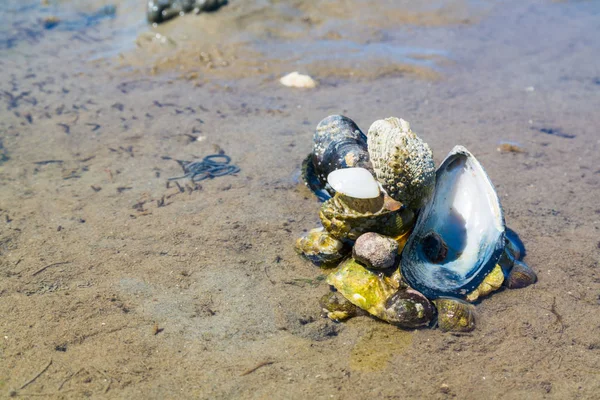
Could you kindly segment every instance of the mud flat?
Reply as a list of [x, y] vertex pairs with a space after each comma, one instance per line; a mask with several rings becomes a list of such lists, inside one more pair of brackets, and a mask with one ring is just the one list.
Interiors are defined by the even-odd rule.
[[[6, 22], [0, 30], [0, 272], [0, 397], [111, 398], [348, 398], [594, 398], [600, 389], [599, 228], [600, 80], [598, 2], [440, 2], [419, 10], [407, 2], [233, 2], [214, 14], [187, 15], [153, 28], [145, 23], [143, 5], [134, 0], [48, 3], [10, 1], [0, 6]], [[328, 289], [322, 272], [295, 254], [293, 240], [318, 223], [318, 202], [298, 181], [300, 164], [310, 149], [314, 127], [325, 115], [348, 114], [364, 130], [376, 118], [405, 117], [434, 150], [436, 164], [456, 143], [466, 146], [485, 167], [499, 194], [508, 224], [520, 234], [528, 249], [526, 261], [538, 273], [539, 283], [518, 291], [500, 291], [478, 306], [478, 329], [460, 337], [437, 330], [400, 330], [362, 315], [339, 325], [321, 317], [318, 300]], [[241, 172], [197, 182], [167, 180], [183, 173], [175, 159], [191, 160], [224, 151]], [[278, 78], [295, 70], [319, 80], [319, 86], [309, 91], [283, 87]], [[517, 143], [519, 151], [496, 151], [502, 143]]]

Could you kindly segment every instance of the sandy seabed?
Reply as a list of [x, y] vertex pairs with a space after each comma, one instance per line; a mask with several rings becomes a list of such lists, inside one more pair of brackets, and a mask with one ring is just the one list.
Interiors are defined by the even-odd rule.
[[[351, 399], [478, 398], [593, 399], [600, 393], [600, 115], [599, 2], [532, 1], [436, 3], [420, 10], [408, 2], [233, 2], [215, 14], [183, 17], [153, 29], [143, 21], [143, 5], [129, 0], [117, 2], [117, 15], [93, 19], [88, 17], [108, 2], [92, 1], [81, 7], [62, 0], [47, 6], [11, 1], [0, 9], [6, 16], [0, 50], [0, 397], [61, 398]], [[527, 289], [499, 291], [477, 305], [477, 329], [461, 336], [434, 329], [404, 330], [361, 316], [339, 325], [321, 317], [318, 300], [328, 289], [321, 271], [294, 253], [293, 240], [318, 224], [318, 202], [298, 180], [300, 164], [311, 148], [313, 129], [322, 118], [339, 112], [355, 120], [365, 133], [372, 121], [390, 116], [403, 117], [432, 148], [438, 164], [456, 143], [466, 146], [486, 168], [500, 196], [508, 226], [518, 232], [527, 247], [526, 261], [537, 273], [540, 281]], [[223, 150], [242, 172], [193, 184], [166, 180], [182, 173], [179, 165], [166, 157], [189, 160]], [[295, 90], [279, 85], [279, 76], [297, 69], [321, 82], [314, 90]], [[502, 153], [496, 150], [500, 141], [517, 141], [525, 153]], [[45, 30], [42, 20], [57, 15], [61, 23]]]

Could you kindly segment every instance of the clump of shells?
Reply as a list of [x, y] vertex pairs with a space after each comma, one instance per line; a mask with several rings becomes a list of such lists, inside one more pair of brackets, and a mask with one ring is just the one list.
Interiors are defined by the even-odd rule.
[[489, 178], [475, 157], [462, 146], [456, 146], [436, 171], [431, 148], [412, 131], [408, 122], [399, 118], [388, 118], [374, 122], [366, 135], [348, 117], [333, 115], [320, 122], [315, 132], [313, 150], [305, 160], [302, 169], [304, 181], [322, 203], [319, 214], [323, 226], [312, 230], [296, 242], [297, 252], [328, 273], [327, 281], [332, 291], [320, 300], [324, 315], [337, 322], [365, 313], [401, 328], [438, 327], [443, 331], [466, 332], [474, 329], [476, 316], [474, 303], [498, 290], [526, 287], [536, 281], [536, 273], [522, 261], [526, 251], [515, 232], [506, 228], [498, 197]]

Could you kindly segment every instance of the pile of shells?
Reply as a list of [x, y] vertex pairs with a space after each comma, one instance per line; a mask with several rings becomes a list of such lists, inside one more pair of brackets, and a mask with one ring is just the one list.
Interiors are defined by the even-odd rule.
[[526, 250], [515, 232], [505, 227], [502, 209], [494, 187], [483, 168], [474, 156], [462, 146], [456, 146], [436, 170], [431, 148], [412, 131], [405, 119], [393, 118], [375, 121], [365, 135], [351, 119], [340, 115], [332, 115], [319, 122], [315, 133], [313, 150], [305, 160], [302, 169], [304, 181], [322, 203], [319, 213], [322, 225], [296, 241], [297, 252], [326, 271], [332, 292], [321, 299], [321, 306], [326, 316], [337, 322], [365, 313], [402, 328], [437, 327], [445, 331], [465, 332], [475, 328], [475, 302], [497, 290], [527, 287], [536, 281], [536, 273], [522, 261]]

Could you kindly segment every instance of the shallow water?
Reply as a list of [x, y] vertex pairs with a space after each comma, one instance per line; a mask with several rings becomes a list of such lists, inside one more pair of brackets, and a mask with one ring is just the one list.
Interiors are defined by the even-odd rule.
[[[216, 13], [184, 16], [154, 28], [145, 23], [143, 1], [30, 1], [8, 0], [0, 4], [5, 23], [0, 26], [0, 147], [0, 386], [2, 396], [14, 390], [24, 397], [42, 394], [58, 398], [104, 397], [119, 398], [307, 398], [363, 398], [367, 394], [382, 398], [594, 398], [600, 388], [600, 296], [599, 263], [600, 114], [600, 1], [464, 1], [430, 2], [421, 8], [408, 1], [233, 1]], [[432, 148], [438, 163], [456, 143], [467, 147], [487, 170], [500, 196], [508, 225], [518, 232], [527, 247], [526, 261], [538, 272], [539, 282], [522, 290], [503, 290], [478, 304], [477, 329], [470, 335], [456, 336], [435, 330], [401, 331], [395, 344], [392, 328], [363, 316], [338, 325], [321, 318], [317, 300], [328, 291], [321, 272], [294, 254], [293, 240], [318, 224], [318, 202], [297, 181], [299, 166], [311, 147], [312, 130], [323, 117], [345, 113], [365, 131], [374, 120], [390, 116], [403, 117]], [[223, 150], [242, 172], [198, 183], [166, 183], [183, 172], [174, 159], [192, 160]], [[321, 85], [312, 91], [281, 87], [279, 76], [295, 70], [312, 75]], [[498, 152], [498, 145], [515, 141], [523, 152]], [[60, 19], [53, 29], [44, 29], [44, 17]], [[116, 5], [116, 13], [97, 12], [110, 4]], [[19, 389], [43, 369], [37, 380]]]

